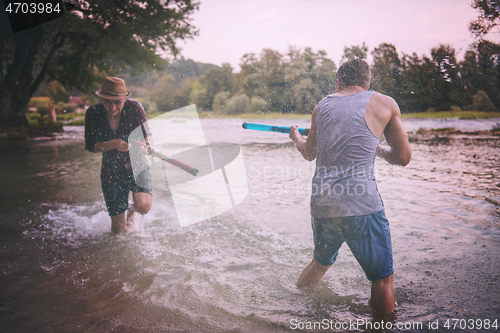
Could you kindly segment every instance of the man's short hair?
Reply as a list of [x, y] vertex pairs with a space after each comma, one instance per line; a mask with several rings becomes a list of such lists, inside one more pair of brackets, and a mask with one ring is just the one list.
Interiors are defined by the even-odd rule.
[[357, 86], [366, 87], [370, 82], [371, 76], [371, 72], [370, 67], [366, 61], [362, 59], [358, 58], [354, 58], [348, 60], [341, 64], [341, 65], [337, 71], [337, 79], [346, 87], [353, 86]]

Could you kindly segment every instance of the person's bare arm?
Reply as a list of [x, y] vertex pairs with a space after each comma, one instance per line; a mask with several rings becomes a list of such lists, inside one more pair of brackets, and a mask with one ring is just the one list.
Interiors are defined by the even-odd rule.
[[140, 146], [139, 149], [140, 152], [145, 155], [152, 155], [154, 150], [153, 145], [153, 141], [151, 136], [145, 136], [144, 138], [146, 146]]
[[123, 140], [119, 139], [115, 139], [109, 141], [99, 142], [95, 143], [94, 150], [96, 152], [102, 153], [113, 149], [117, 149], [118, 151], [125, 152], [129, 150], [129, 146], [127, 142]]
[[384, 130], [384, 133], [386, 140], [390, 147], [378, 146], [377, 155], [385, 160], [389, 163], [395, 165], [405, 166], [410, 162], [412, 153], [407, 134], [402, 124], [401, 113], [397, 103], [391, 98], [387, 97], [387, 105], [391, 111], [391, 118]]
[[289, 136], [296, 144], [298, 150], [306, 160], [311, 161], [315, 159], [317, 154], [316, 145], [316, 114], [317, 112], [315, 107], [312, 115], [311, 122], [311, 127], [306, 140], [302, 135], [301, 135], [296, 125], [291, 125], [291, 130]]

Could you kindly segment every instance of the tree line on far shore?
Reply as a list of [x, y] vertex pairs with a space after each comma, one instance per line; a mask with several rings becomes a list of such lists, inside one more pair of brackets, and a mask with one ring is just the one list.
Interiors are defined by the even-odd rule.
[[[217, 114], [236, 114], [249, 112], [311, 113], [318, 102], [325, 96], [335, 92], [337, 65], [322, 51], [315, 52], [310, 48], [299, 49], [291, 46], [285, 55], [271, 49], [263, 49], [259, 56], [253, 53], [245, 54], [241, 59], [239, 73], [233, 73], [233, 68], [227, 63], [220, 66], [205, 64], [182, 58], [172, 61], [164, 71], [151, 71], [135, 77], [129, 71], [122, 71], [120, 75], [139, 93], [140, 99], [148, 110], [169, 111], [194, 103], [200, 111], [212, 111]], [[393, 97], [399, 104], [402, 112], [455, 111], [465, 110], [484, 111], [495, 111], [500, 109], [500, 45], [483, 39], [466, 52], [463, 60], [458, 61], [455, 49], [447, 44], [432, 49], [429, 56], [399, 54], [394, 45], [383, 43], [372, 50], [372, 79], [370, 88]], [[341, 62], [351, 57], [368, 58], [368, 46], [364, 45], [345, 47]]]
[[[219, 67], [183, 59], [167, 61], [159, 56], [159, 50], [178, 56], [177, 41], [196, 37], [199, 32], [191, 23], [191, 15], [200, 8], [198, 0], [150, 0], [139, 2], [102, 0], [98, 1], [72, 1], [67, 13], [55, 20], [15, 33], [11, 28], [6, 12], [0, 13], [0, 63], [0, 133], [14, 131], [22, 132], [29, 126], [26, 114], [33, 96], [52, 92], [54, 105], [68, 112], [67, 96], [61, 96], [53, 81], [57, 81], [72, 95], [85, 95], [91, 104], [95, 99], [94, 91], [99, 88], [105, 76], [123, 76], [148, 110], [167, 111], [192, 103], [196, 104], [199, 110], [210, 110], [217, 113], [265, 112], [310, 113], [322, 97], [335, 91], [337, 65], [322, 51], [315, 52], [309, 48], [299, 49], [291, 46], [285, 55], [271, 49], [263, 49], [259, 55], [251, 53], [242, 55], [239, 74], [227, 63]], [[489, 31], [500, 24], [500, 2], [489, 0], [473, 0], [471, 6], [478, 11], [478, 18], [470, 23], [469, 30], [478, 37], [478, 41], [459, 62], [452, 46], [441, 45], [431, 50], [430, 56], [400, 54], [392, 44], [382, 44], [369, 52], [365, 45], [345, 47], [343, 59], [355, 56], [366, 58], [370, 53], [373, 71], [372, 88], [395, 98], [403, 112], [414, 112], [450, 110], [494, 110], [500, 108], [499, 51], [500, 46], [484, 39]]]

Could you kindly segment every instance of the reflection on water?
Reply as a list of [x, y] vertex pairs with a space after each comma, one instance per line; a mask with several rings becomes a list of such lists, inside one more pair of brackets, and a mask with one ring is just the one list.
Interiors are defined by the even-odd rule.
[[[271, 332], [290, 331], [291, 323], [330, 320], [337, 322], [372, 318], [368, 305], [369, 283], [347, 247], [342, 247], [338, 260], [312, 292], [296, 290], [295, 283], [303, 267], [310, 261], [313, 248], [308, 199], [314, 163], [303, 161], [285, 134], [243, 131], [239, 122], [231, 120], [208, 120], [203, 123], [209, 141], [235, 142], [240, 145], [245, 161], [249, 186], [249, 196], [233, 210], [204, 222], [181, 228], [169, 193], [164, 184], [155, 184], [153, 209], [144, 219], [144, 227], [136, 232], [119, 236], [110, 234], [110, 222], [101, 197], [99, 177], [100, 155], [83, 152], [82, 133], [77, 129], [53, 140], [0, 143], [0, 181], [2, 185], [0, 219], [0, 330], [6, 332], [154, 332]], [[469, 138], [436, 145], [412, 144], [413, 160], [406, 168], [393, 167], [377, 159], [376, 175], [391, 226], [396, 274], [394, 280], [398, 309], [396, 322], [426, 322], [451, 318], [498, 319], [500, 222], [500, 206], [494, 205], [500, 196], [500, 152], [498, 141], [477, 141]], [[404, 121], [408, 130], [417, 130], [423, 124]], [[298, 126], [307, 127], [307, 120], [297, 120]], [[433, 127], [451, 127], [438, 121]], [[475, 124], [460, 122], [460, 126], [470, 127]], [[282, 120], [273, 120], [266, 123], [283, 124]]]

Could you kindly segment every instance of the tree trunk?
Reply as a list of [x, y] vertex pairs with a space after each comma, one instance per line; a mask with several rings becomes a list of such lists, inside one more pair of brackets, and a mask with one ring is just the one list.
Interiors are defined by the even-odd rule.
[[11, 102], [12, 98], [12, 93], [11, 89], [7, 89], [0, 91], [0, 130], [18, 130], [23, 131], [28, 125], [28, 121], [23, 110], [19, 109], [12, 108]]
[[33, 94], [33, 71], [40, 44], [42, 39], [43, 31], [39, 26], [25, 31], [15, 34], [15, 53], [13, 62], [0, 85], [0, 128], [12, 130], [23, 130], [27, 127], [28, 123], [25, 113], [27, 109], [30, 99]]
[[54, 124], [56, 120], [56, 111], [54, 103], [53, 104], [52, 99], [49, 104], [49, 110], [48, 119], [49, 125], [54, 125]]

